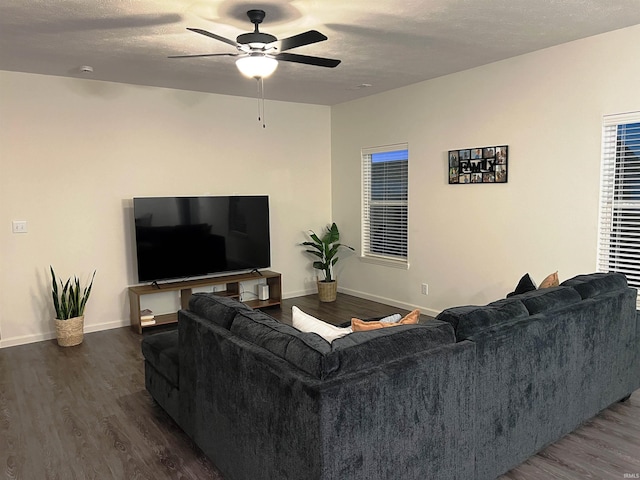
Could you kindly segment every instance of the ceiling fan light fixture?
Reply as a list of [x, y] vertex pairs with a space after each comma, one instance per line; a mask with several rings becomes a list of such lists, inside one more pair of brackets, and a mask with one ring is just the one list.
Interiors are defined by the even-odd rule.
[[276, 69], [278, 65], [278, 61], [274, 58], [261, 54], [259, 55], [254, 55], [242, 56], [236, 60], [236, 66], [243, 75], [250, 78], [265, 78], [271, 75]]

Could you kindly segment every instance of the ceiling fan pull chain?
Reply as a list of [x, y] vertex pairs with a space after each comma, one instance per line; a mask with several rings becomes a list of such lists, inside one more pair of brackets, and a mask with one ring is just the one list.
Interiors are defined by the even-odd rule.
[[263, 128], [266, 128], [265, 121], [265, 104], [264, 85], [264, 81], [263, 77], [260, 77], [261, 92], [262, 110], [262, 124]]
[[261, 93], [260, 82], [260, 78], [256, 76], [257, 86], [257, 109], [258, 113], [257, 118], [260, 123], [262, 115], [261, 109], [260, 98]]
[[257, 97], [258, 105], [258, 122], [262, 121], [263, 128], [266, 128], [264, 117], [265, 117], [264, 112], [265, 108], [264, 107], [264, 82], [262, 77], [255, 77], [257, 81], [258, 91], [258, 99]]

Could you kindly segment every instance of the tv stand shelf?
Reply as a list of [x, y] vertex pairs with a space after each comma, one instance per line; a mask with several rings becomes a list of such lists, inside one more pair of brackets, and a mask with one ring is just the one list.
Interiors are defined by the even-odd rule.
[[269, 298], [265, 300], [254, 299], [243, 301], [249, 307], [255, 309], [277, 306], [281, 305], [281, 273], [266, 270], [259, 273], [254, 272], [205, 278], [192, 280], [170, 282], [159, 284], [142, 285], [129, 287], [130, 316], [131, 328], [139, 334], [145, 329], [168, 324], [176, 323], [178, 317], [177, 312], [155, 315], [155, 323], [151, 325], [141, 325], [141, 315], [140, 298], [146, 295], [180, 291], [180, 303], [182, 310], [187, 308], [194, 288], [225, 285], [225, 291], [212, 292], [215, 294], [239, 299], [241, 294], [240, 285], [244, 282], [265, 280], [269, 288]]

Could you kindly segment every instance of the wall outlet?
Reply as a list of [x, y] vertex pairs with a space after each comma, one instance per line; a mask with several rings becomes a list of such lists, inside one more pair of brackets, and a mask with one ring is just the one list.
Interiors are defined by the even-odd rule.
[[13, 221], [12, 222], [12, 232], [15, 233], [26, 233], [28, 232], [27, 225], [27, 221], [23, 220], [15, 220]]
[[424, 295], [428, 295], [428, 284], [426, 283], [422, 283], [421, 288], [421, 293]]

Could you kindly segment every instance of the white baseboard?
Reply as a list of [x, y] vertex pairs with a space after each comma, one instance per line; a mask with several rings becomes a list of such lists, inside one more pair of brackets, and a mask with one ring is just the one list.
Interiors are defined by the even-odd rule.
[[124, 327], [129, 327], [131, 324], [129, 318], [124, 320], [116, 321], [112, 322], [108, 322], [97, 324], [85, 325], [84, 329], [84, 333], [90, 333], [100, 331], [107, 330]]
[[288, 299], [303, 296], [309, 295], [317, 293], [317, 292], [316, 288], [312, 288], [310, 289], [302, 290], [298, 291], [283, 293], [282, 299]]
[[33, 334], [14, 337], [0, 339], [0, 348], [3, 348], [16, 346], [54, 339], [56, 338], [56, 332], [47, 332], [45, 333]]
[[393, 299], [379, 296], [372, 295], [367, 293], [345, 288], [338, 286], [338, 291], [346, 294], [365, 299], [408, 310], [419, 309], [424, 314], [434, 317], [438, 315], [441, 312], [427, 307], [397, 301]]
[[[440, 312], [426, 307], [400, 302], [389, 298], [377, 296], [355, 290], [343, 288], [339, 286], [338, 291], [342, 293], [408, 310], [419, 309], [422, 313], [436, 317]], [[15, 346], [50, 340], [56, 338], [56, 332], [45, 332], [40, 333], [0, 339], [0, 349]], [[84, 333], [90, 333], [124, 327], [130, 326], [129, 318], [117, 321], [85, 325], [84, 329]], [[284, 293], [283, 298], [288, 299], [318, 293], [314, 287], [310, 289]]]
[[[19, 336], [0, 339], [0, 349], [10, 347], [22, 345], [55, 339], [56, 335], [55, 331], [48, 332]], [[84, 325], [84, 334], [107, 330], [129, 326], [131, 322], [127, 319], [113, 322], [104, 322], [106, 323]]]

